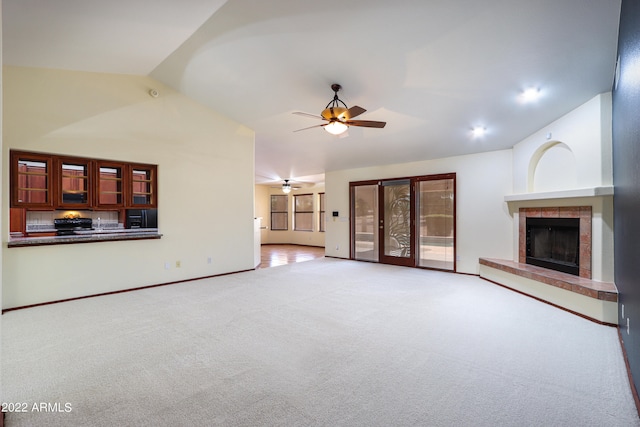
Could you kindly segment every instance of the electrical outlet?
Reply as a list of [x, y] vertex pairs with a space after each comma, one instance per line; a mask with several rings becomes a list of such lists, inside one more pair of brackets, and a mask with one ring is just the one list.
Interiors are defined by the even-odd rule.
[[181, 266], [181, 261], [177, 260], [179, 261], [176, 261], [176, 268], [180, 268]]
[[167, 270], [169, 270], [171, 268], [171, 264], [169, 262], [165, 262], [164, 264], [164, 268]]
[[336, 251], [339, 251], [339, 245], [336, 245]]
[[630, 333], [630, 320], [629, 318], [625, 319], [627, 320], [627, 335], [631, 334]]
[[208, 257], [207, 259], [207, 263], [210, 264], [212, 264], [212, 257]]

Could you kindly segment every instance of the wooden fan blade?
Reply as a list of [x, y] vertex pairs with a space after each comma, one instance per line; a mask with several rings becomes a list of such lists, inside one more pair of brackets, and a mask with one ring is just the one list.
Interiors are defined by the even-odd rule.
[[386, 122], [375, 121], [359, 120], [352, 120], [354, 121], [349, 120], [351, 121], [347, 121], [344, 123], [350, 126], [368, 127], [375, 128], [384, 128], [386, 124]]
[[357, 116], [367, 111], [363, 108], [358, 106], [353, 106], [347, 110], [342, 116], [347, 120], [348, 120]]
[[325, 124], [321, 124], [308, 127], [296, 130], [293, 131], [296, 132], [297, 132], [305, 130], [319, 127], [323, 127], [327, 125], [329, 123], [323, 123]]
[[323, 120], [325, 119], [321, 116], [303, 112], [293, 112], [292, 114], [298, 115], [306, 117], [314, 118]]

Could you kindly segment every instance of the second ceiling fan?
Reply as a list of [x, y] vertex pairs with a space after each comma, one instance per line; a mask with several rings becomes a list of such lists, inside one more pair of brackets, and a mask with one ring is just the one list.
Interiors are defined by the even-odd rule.
[[322, 127], [328, 132], [335, 135], [341, 134], [347, 130], [349, 126], [367, 127], [376, 128], [384, 128], [387, 122], [362, 120], [351, 120], [366, 111], [364, 108], [357, 106], [347, 108], [346, 104], [338, 98], [338, 92], [342, 87], [338, 84], [332, 84], [331, 88], [334, 92], [333, 100], [329, 102], [322, 112], [320, 116], [302, 112], [294, 112], [293, 114], [325, 120], [326, 123], [321, 124], [297, 130], [295, 132], [318, 127]]

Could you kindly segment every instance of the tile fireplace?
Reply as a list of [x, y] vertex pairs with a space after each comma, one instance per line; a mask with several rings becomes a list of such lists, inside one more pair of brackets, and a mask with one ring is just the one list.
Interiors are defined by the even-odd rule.
[[[577, 206], [569, 207], [519, 208], [519, 262], [538, 266], [564, 272], [588, 279], [592, 279], [592, 210], [591, 206]], [[550, 247], [555, 240], [555, 247]]]

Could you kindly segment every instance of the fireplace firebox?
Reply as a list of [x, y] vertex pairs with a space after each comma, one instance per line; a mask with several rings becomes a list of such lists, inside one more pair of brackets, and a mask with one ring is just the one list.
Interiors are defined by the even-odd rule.
[[580, 275], [580, 218], [526, 218], [526, 263], [578, 276]]

